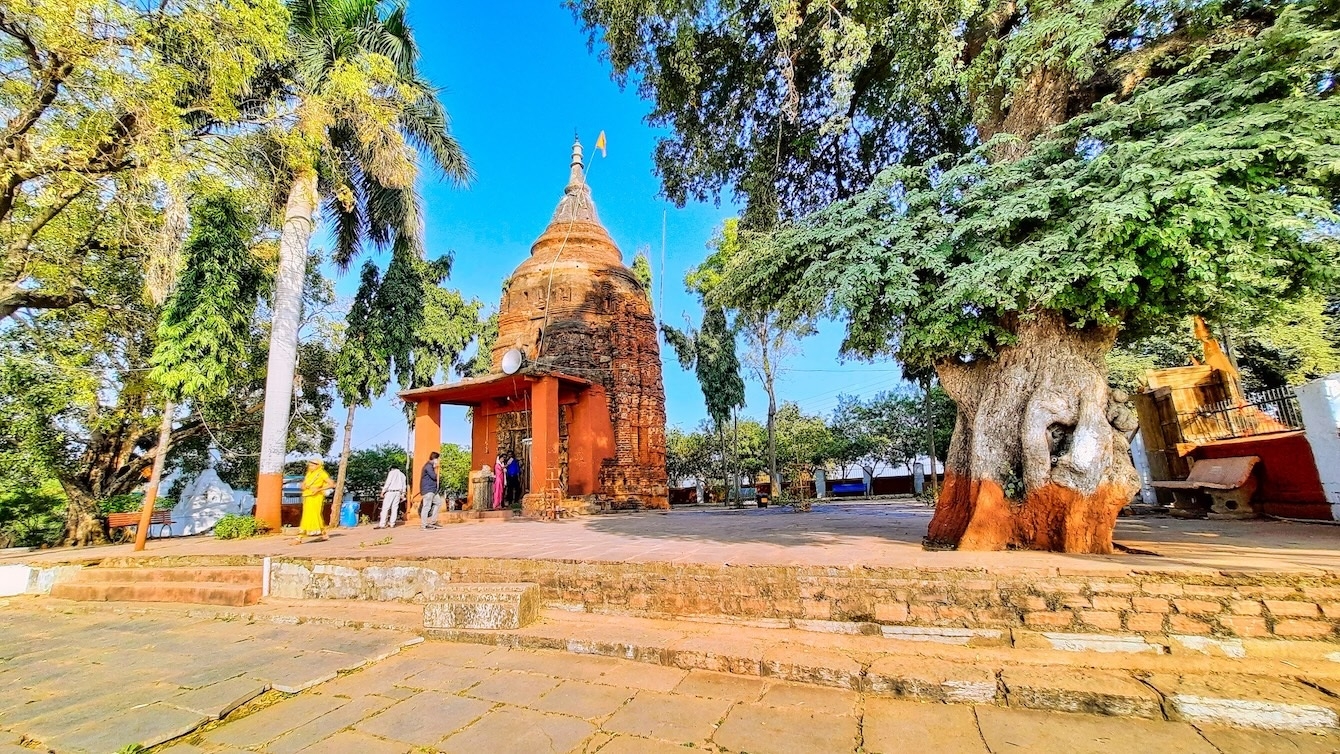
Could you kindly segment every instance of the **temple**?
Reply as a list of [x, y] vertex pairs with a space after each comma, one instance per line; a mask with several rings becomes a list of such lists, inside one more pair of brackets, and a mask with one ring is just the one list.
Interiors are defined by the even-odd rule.
[[[415, 405], [414, 484], [427, 456], [440, 445], [440, 405], [447, 404], [471, 406], [473, 469], [492, 464], [496, 455], [514, 454], [522, 463], [523, 511], [561, 511], [579, 513], [594, 508], [668, 508], [665, 454], [665, 408], [658, 340], [648, 292], [624, 263], [619, 249], [597, 217], [578, 144], [574, 144], [568, 183], [548, 227], [531, 248], [530, 255], [504, 283], [490, 375], [402, 392], [399, 397]], [[508, 370], [504, 371], [504, 356], [516, 350]]]

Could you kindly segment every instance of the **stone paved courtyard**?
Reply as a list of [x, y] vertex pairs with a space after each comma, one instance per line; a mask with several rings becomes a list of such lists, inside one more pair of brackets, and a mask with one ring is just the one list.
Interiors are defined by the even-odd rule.
[[[929, 507], [908, 501], [816, 505], [811, 513], [795, 514], [786, 509], [702, 510], [594, 516], [556, 522], [520, 520], [504, 523], [461, 523], [426, 532], [413, 525], [380, 532], [370, 526], [334, 530], [329, 542], [293, 546], [288, 538], [270, 537], [235, 542], [203, 537], [151, 541], [145, 556], [235, 555], [300, 555], [304, 557], [482, 557], [587, 560], [593, 561], [962, 568], [1009, 569], [1083, 569], [1087, 572], [1123, 572], [1135, 569], [1186, 571], [1205, 569], [1282, 572], [1340, 572], [1340, 526], [1275, 520], [1247, 521], [1184, 520], [1161, 516], [1119, 519], [1115, 540], [1129, 551], [1104, 557], [1035, 552], [973, 553], [923, 551], [920, 545], [932, 512]], [[129, 544], [103, 547], [0, 555], [0, 563], [32, 564], [133, 555]]]
[[241, 751], [370, 754], [417, 752], [664, 754], [688, 751], [768, 753], [933, 751], [937, 754], [1023, 752], [1145, 752], [1315, 754], [1340, 751], [1340, 739], [1330, 736], [1255, 732], [1157, 721], [901, 701], [842, 690], [564, 653], [432, 642], [400, 648], [407, 636], [398, 632], [216, 620], [157, 611], [145, 615], [52, 611], [27, 603], [0, 607], [0, 754], [111, 752], [149, 732], [187, 731], [251, 693], [264, 678], [293, 689], [337, 672], [339, 676], [293, 695], [270, 693], [162, 749], [177, 754], [236, 754]]

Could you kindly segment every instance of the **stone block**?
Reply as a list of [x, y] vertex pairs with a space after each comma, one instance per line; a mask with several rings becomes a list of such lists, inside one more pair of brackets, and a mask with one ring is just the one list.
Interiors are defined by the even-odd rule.
[[512, 630], [526, 626], [538, 619], [541, 602], [540, 590], [537, 584], [523, 583], [505, 584], [457, 584], [441, 587], [433, 599], [424, 606], [424, 626], [431, 629]]
[[1340, 720], [1332, 700], [1312, 689], [1295, 682], [1270, 678], [1234, 675], [1153, 675], [1147, 681], [1166, 698], [1169, 717], [1193, 723], [1205, 723], [1271, 730], [1319, 730], [1340, 728]]
[[1140, 633], [1160, 633], [1163, 629], [1164, 614], [1155, 613], [1135, 613], [1126, 616], [1126, 626], [1127, 630]]
[[1173, 601], [1179, 613], [1194, 614], [1214, 614], [1222, 611], [1222, 607], [1221, 603], [1206, 600], [1184, 599], [1177, 599]]
[[1334, 634], [1335, 626], [1326, 622], [1315, 620], [1288, 619], [1277, 622], [1274, 628], [1274, 633], [1278, 636], [1296, 638], [1322, 638]]
[[1259, 617], [1237, 615], [1239, 616], [1228, 616], [1220, 618], [1220, 623], [1231, 630], [1236, 636], [1247, 638], [1269, 636], [1270, 632], [1263, 618]]
[[1010, 640], [1009, 635], [998, 629], [975, 629], [971, 628], [882, 626], [881, 630], [883, 637], [896, 640], [934, 643], [965, 646], [1006, 646]]
[[1262, 614], [1262, 605], [1260, 602], [1251, 600], [1235, 600], [1230, 605], [1231, 612], [1236, 615], [1253, 616]]
[[997, 682], [993, 672], [982, 666], [933, 659], [902, 656], [889, 656], [875, 661], [866, 672], [866, 691], [919, 699], [927, 701], [985, 704], [993, 703], [997, 695]]
[[1153, 690], [1124, 674], [1113, 672], [1067, 667], [1022, 667], [1005, 669], [1002, 678], [1009, 706], [1031, 709], [1153, 719], [1162, 719], [1161, 698]]
[[1311, 618], [1319, 616], [1320, 611], [1317, 605], [1310, 602], [1292, 601], [1266, 600], [1265, 605], [1271, 615], [1279, 617], [1292, 617]]
[[0, 569], [0, 597], [8, 597], [27, 593], [32, 569], [26, 565], [2, 565]]
[[1137, 612], [1142, 613], [1167, 613], [1171, 611], [1169, 600], [1145, 597], [1136, 597], [1131, 600], [1133, 609]]

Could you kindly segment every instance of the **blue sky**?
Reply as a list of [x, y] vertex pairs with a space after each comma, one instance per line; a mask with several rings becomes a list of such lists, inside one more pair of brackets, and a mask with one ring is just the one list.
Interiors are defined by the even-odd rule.
[[[503, 281], [528, 255], [531, 244], [544, 230], [566, 183], [571, 143], [576, 131], [589, 153], [599, 131], [608, 133], [608, 158], [596, 157], [587, 174], [601, 219], [619, 245], [628, 264], [639, 247], [649, 246], [656, 281], [655, 302], [660, 304], [662, 216], [666, 227], [663, 318], [682, 326], [685, 313], [697, 321], [697, 302], [684, 291], [683, 274], [706, 256], [706, 244], [722, 221], [736, 213], [727, 195], [718, 206], [696, 203], [679, 210], [661, 198], [651, 156], [659, 132], [643, 122], [649, 108], [632, 87], [623, 92], [610, 78], [608, 66], [587, 50], [586, 40], [569, 13], [554, 0], [502, 0], [490, 3], [451, 3], [416, 0], [410, 4], [411, 17], [421, 48], [423, 73], [443, 90], [442, 98], [453, 120], [452, 129], [472, 161], [478, 177], [467, 189], [457, 189], [429, 174], [422, 180], [429, 254], [454, 253], [455, 263], [449, 285], [495, 309]], [[809, 412], [829, 414], [840, 392], [862, 395], [897, 386], [900, 376], [894, 363], [839, 362], [837, 355], [842, 329], [838, 323], [824, 323], [819, 334], [806, 340], [779, 384], [779, 399], [797, 401]], [[705, 417], [703, 400], [693, 375], [680, 369], [668, 347], [662, 347], [669, 424], [690, 428]], [[357, 415], [353, 447], [406, 442], [406, 424], [390, 395]], [[468, 445], [470, 432], [462, 409], [443, 407], [443, 440]], [[750, 382], [746, 413], [762, 417], [767, 401], [759, 385]], [[357, 266], [336, 281], [337, 294], [350, 300], [357, 286]]]

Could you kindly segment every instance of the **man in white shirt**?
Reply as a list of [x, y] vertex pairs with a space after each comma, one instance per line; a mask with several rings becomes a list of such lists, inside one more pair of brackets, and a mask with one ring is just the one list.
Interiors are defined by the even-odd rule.
[[403, 472], [398, 468], [393, 467], [389, 471], [381, 489], [382, 495], [382, 503], [378, 529], [394, 527], [398, 518], [399, 504], [406, 491], [406, 478]]

